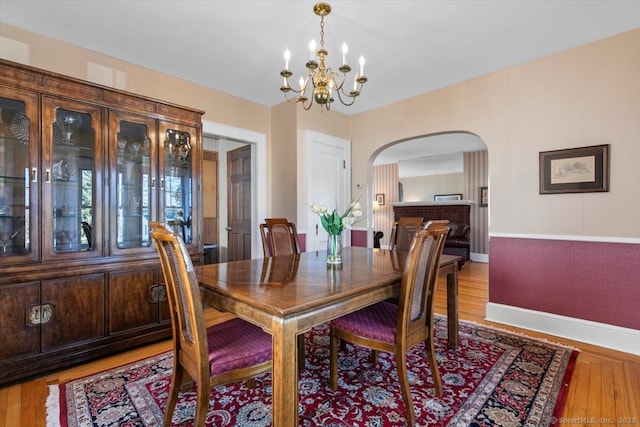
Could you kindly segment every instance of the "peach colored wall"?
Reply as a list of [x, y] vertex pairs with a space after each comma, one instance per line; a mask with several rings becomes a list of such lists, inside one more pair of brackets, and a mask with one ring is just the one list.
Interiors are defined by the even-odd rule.
[[299, 130], [310, 129], [325, 134], [348, 139], [349, 137], [349, 116], [343, 114], [333, 110], [329, 111], [322, 111], [314, 106], [311, 110], [305, 111], [301, 107], [297, 109], [297, 126]]
[[[352, 163], [352, 184], [366, 181], [372, 156], [387, 144], [411, 137], [446, 131], [468, 131], [478, 135], [487, 145], [489, 154], [490, 212], [490, 232], [581, 236], [640, 237], [640, 100], [640, 29], [623, 34], [417, 97], [385, 107], [351, 117]], [[538, 189], [538, 153], [542, 151], [600, 144], [611, 143], [611, 191], [607, 193], [540, 195]]]
[[267, 207], [272, 217], [284, 217], [297, 223], [297, 212], [296, 197], [291, 197], [297, 193], [297, 145], [297, 129], [295, 119], [296, 105], [285, 102], [272, 109], [272, 130], [271, 139], [272, 143], [268, 144], [268, 169], [269, 181], [267, 186], [270, 196], [271, 204]]

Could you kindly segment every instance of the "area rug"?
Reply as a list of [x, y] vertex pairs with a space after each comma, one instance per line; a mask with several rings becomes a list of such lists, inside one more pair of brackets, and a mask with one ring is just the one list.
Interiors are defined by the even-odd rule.
[[[432, 378], [422, 343], [408, 354], [409, 376], [418, 426], [549, 426], [561, 415], [577, 351], [564, 346], [464, 321], [460, 322], [459, 347], [456, 351], [447, 348], [446, 318], [437, 316], [435, 327], [436, 354], [443, 385], [443, 396], [435, 397]], [[329, 341], [327, 325], [320, 325], [306, 335], [307, 355], [306, 368], [299, 378], [299, 426], [361, 426], [374, 427], [406, 425], [404, 404], [397, 378], [394, 357], [390, 354], [381, 353], [377, 365], [370, 363], [368, 350], [348, 345], [339, 360], [339, 388], [333, 392], [329, 387]], [[51, 386], [47, 404], [47, 426], [161, 426], [169, 388], [172, 366], [172, 352], [167, 352], [147, 359], [66, 383]], [[258, 376], [255, 388], [248, 388], [244, 382], [215, 387], [211, 390], [207, 426], [271, 426], [271, 373]], [[173, 420], [173, 426], [191, 426], [195, 410], [195, 389], [180, 394]]]

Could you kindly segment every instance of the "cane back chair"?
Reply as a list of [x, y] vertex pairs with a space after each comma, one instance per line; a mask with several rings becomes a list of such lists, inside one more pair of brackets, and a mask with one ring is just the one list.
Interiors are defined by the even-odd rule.
[[445, 225], [417, 231], [412, 241], [408, 258], [405, 264], [400, 289], [400, 295], [398, 305], [385, 301], [381, 302], [336, 319], [331, 322], [330, 359], [330, 385], [333, 390], [337, 390], [338, 368], [338, 341], [341, 340], [372, 349], [372, 360], [377, 363], [377, 351], [393, 352], [396, 362], [399, 382], [406, 410], [406, 417], [409, 425], [415, 425], [415, 413], [407, 375], [406, 356], [407, 351], [424, 341], [426, 353], [434, 380], [436, 395], [441, 397], [442, 389], [440, 376], [434, 351], [433, 330], [433, 309], [434, 295], [441, 253], [448, 230]]
[[214, 386], [248, 379], [253, 382], [254, 376], [272, 370], [272, 337], [260, 328], [239, 318], [235, 318], [209, 327], [205, 325], [204, 309], [198, 284], [190, 257], [185, 245], [180, 236], [172, 232], [165, 224], [151, 222], [151, 232], [160, 260], [168, 296], [171, 316], [174, 358], [170, 394], [164, 416], [164, 426], [170, 426], [178, 395], [183, 382], [185, 373], [197, 384], [197, 396], [194, 426], [204, 426], [209, 404], [210, 388]]

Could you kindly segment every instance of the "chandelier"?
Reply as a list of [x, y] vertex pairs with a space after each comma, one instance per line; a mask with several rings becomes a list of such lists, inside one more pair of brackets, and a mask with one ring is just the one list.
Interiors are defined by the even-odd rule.
[[[313, 39], [309, 45], [311, 58], [306, 62], [306, 77], [300, 77], [298, 90], [291, 88], [288, 80], [293, 74], [289, 69], [290, 53], [288, 49], [284, 52], [285, 68], [279, 73], [283, 78], [283, 86], [279, 89], [284, 93], [286, 101], [294, 103], [302, 103], [304, 110], [309, 110], [314, 102], [329, 110], [331, 105], [334, 101], [334, 94], [336, 94], [341, 103], [347, 106], [353, 105], [367, 79], [364, 74], [364, 67], [365, 61], [362, 55], [359, 60], [360, 72], [354, 76], [352, 89], [345, 88], [345, 84], [350, 85], [347, 81], [347, 74], [352, 70], [345, 60], [348, 49], [346, 44], [342, 43], [342, 64], [338, 69], [342, 75], [325, 66], [325, 58], [329, 54], [324, 48], [324, 19], [331, 11], [331, 6], [327, 3], [321, 2], [316, 4], [313, 9], [315, 14], [321, 17], [320, 26], [320, 49], [315, 53], [316, 45]], [[314, 54], [319, 58], [317, 62]]]

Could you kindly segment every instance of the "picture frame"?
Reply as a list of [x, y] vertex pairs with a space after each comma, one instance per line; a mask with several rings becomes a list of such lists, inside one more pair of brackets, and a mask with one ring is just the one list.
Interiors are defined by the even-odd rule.
[[489, 198], [488, 187], [484, 186], [485, 187], [479, 187], [479, 207], [488, 207], [489, 202]]
[[440, 202], [441, 201], [453, 201], [462, 200], [462, 194], [441, 194], [437, 195], [434, 195], [434, 201]]
[[609, 176], [610, 144], [599, 145], [541, 152], [539, 154], [539, 194], [602, 192], [609, 192]]
[[385, 205], [385, 194], [383, 193], [378, 193], [380, 194], [376, 194], [375, 198], [379, 206]]

